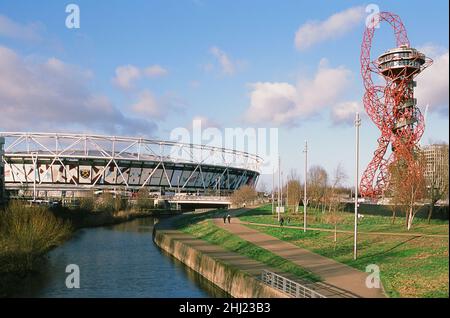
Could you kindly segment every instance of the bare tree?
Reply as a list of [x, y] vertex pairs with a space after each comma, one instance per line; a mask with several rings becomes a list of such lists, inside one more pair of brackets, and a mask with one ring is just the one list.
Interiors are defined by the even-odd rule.
[[418, 153], [414, 153], [414, 159], [410, 161], [400, 160], [390, 165], [389, 170], [390, 181], [388, 190], [394, 203], [400, 207], [406, 213], [406, 226], [408, 230], [410, 230], [415, 216], [420, 207], [417, 202], [425, 198], [426, 192], [426, 183], [424, 175], [425, 162], [423, 156]]
[[326, 218], [328, 222], [334, 225], [334, 242], [338, 241], [337, 240], [337, 224], [342, 222], [343, 218], [340, 214], [344, 208], [344, 204], [340, 201], [339, 190], [343, 182], [347, 179], [347, 175], [341, 163], [339, 163], [334, 172], [331, 186], [327, 189], [326, 194], [326, 201], [328, 204], [328, 212]]
[[240, 207], [253, 202], [256, 198], [257, 197], [257, 193], [253, 187], [246, 185], [244, 185], [233, 193], [231, 197], [231, 200], [234, 205]]
[[287, 192], [286, 190], [287, 196], [287, 205], [289, 206], [293, 206], [294, 208], [294, 212], [297, 213], [301, 198], [302, 198], [302, 188], [300, 182], [297, 180], [289, 180], [287, 183]]
[[313, 202], [317, 209], [321, 203], [322, 204], [327, 187], [328, 177], [326, 170], [323, 167], [315, 165], [317, 166], [313, 166], [309, 169], [308, 176], [308, 187], [307, 185], [308, 192], [309, 202]]
[[300, 182], [300, 178], [297, 173], [296, 169], [291, 169], [286, 184], [283, 189], [283, 193], [287, 194], [286, 195], [286, 203], [288, 207], [291, 206], [293, 207], [295, 213], [297, 213], [301, 198], [302, 198], [302, 187]]

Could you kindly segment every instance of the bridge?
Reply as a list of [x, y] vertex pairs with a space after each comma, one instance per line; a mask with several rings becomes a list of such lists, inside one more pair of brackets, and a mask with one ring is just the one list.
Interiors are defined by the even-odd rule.
[[161, 195], [158, 199], [166, 202], [179, 208], [212, 207], [228, 207], [232, 204], [230, 196], [217, 196], [199, 195], [177, 194], [175, 195]]

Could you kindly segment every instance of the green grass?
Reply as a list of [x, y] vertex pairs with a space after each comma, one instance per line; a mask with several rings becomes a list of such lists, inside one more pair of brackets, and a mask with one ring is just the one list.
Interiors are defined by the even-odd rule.
[[[337, 243], [333, 241], [334, 232], [307, 231], [305, 234], [302, 230], [295, 229], [249, 225], [252, 228], [320, 254], [364, 271], [369, 264], [379, 265], [383, 286], [390, 297], [449, 297], [449, 279], [448, 238], [432, 237], [413, 237], [360, 234], [358, 238], [358, 259], [353, 261], [353, 234], [339, 233]], [[402, 216], [392, 226], [390, 217], [376, 216], [365, 216], [359, 227], [360, 231], [373, 232], [405, 232]], [[413, 231], [417, 233], [436, 234], [448, 234], [448, 221], [433, 221], [430, 225], [424, 220], [415, 222]], [[246, 212], [240, 219], [260, 223], [276, 223], [276, 219], [271, 214], [271, 206], [260, 208]], [[330, 224], [320, 224], [320, 218], [316, 215], [323, 212], [309, 210], [311, 213], [309, 221], [310, 226], [321, 228], [330, 227]], [[302, 225], [300, 218], [293, 218], [290, 225]], [[350, 220], [346, 219], [343, 223], [339, 225], [338, 229], [346, 229]]]
[[302, 268], [291, 262], [268, 251], [244, 240], [214, 225], [210, 218], [216, 215], [216, 212], [197, 215], [186, 216], [177, 222], [176, 225], [182, 231], [213, 244], [221, 246], [226, 249], [240, 254], [261, 262], [269, 266], [294, 275], [299, 278], [315, 282], [320, 281], [320, 277]]
[[[401, 233], [430, 234], [443, 234], [448, 235], [449, 232], [448, 221], [438, 220], [431, 220], [430, 224], [424, 219], [416, 218], [413, 223], [413, 228], [409, 231], [406, 229], [404, 216], [397, 216], [393, 225], [391, 217], [365, 214], [363, 210], [359, 212], [364, 215], [363, 219], [359, 221], [358, 230], [362, 232], [378, 232]], [[278, 224], [277, 215], [271, 213], [271, 206], [267, 205], [262, 207], [245, 212], [239, 217], [242, 221], [265, 224]], [[330, 229], [334, 229], [334, 225], [325, 222], [325, 218], [326, 212], [312, 208], [307, 208], [307, 223], [308, 227]], [[339, 214], [343, 220], [337, 226], [338, 230], [352, 231], [354, 224], [354, 213], [343, 212]], [[286, 221], [289, 216], [291, 220], [287, 225], [298, 226], [303, 226], [303, 208], [301, 207], [298, 213], [288, 213], [283, 215]]]

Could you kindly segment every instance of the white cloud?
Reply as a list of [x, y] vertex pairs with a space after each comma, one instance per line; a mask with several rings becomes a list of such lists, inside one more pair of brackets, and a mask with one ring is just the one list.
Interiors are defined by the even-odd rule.
[[162, 118], [164, 115], [162, 107], [160, 107], [159, 103], [154, 95], [148, 90], [144, 90], [140, 95], [138, 101], [132, 107], [133, 111], [139, 114], [153, 118]]
[[27, 62], [27, 58], [22, 57], [12, 50], [8, 48], [0, 46], [0, 126], [2, 130], [17, 130], [34, 131], [38, 130], [51, 131], [59, 130], [68, 131], [93, 131], [117, 134], [144, 134], [149, 135], [156, 129], [156, 125], [150, 121], [126, 116], [105, 96], [92, 92], [89, 85], [93, 73], [65, 63], [55, 58], [51, 58], [43, 63], [33, 62]]
[[149, 119], [165, 119], [170, 112], [176, 112], [179, 114], [183, 112], [187, 104], [173, 93], [167, 93], [160, 97], [156, 96], [150, 90], [146, 89], [140, 93], [136, 102], [131, 107], [131, 111], [132, 111], [141, 117], [143, 116]]
[[293, 118], [288, 115], [296, 110], [298, 101], [298, 96], [297, 88], [289, 83], [271, 82], [258, 82], [256, 83], [250, 84], [252, 91], [250, 94], [250, 105], [246, 115], [247, 120], [253, 123], [264, 122], [271, 122], [277, 124], [283, 124], [291, 121]]
[[133, 87], [133, 82], [141, 77], [141, 73], [140, 69], [132, 65], [123, 65], [125, 66], [120, 66], [116, 68], [115, 73], [116, 74], [112, 81], [117, 86], [122, 89], [127, 90], [128, 90]]
[[256, 123], [270, 123], [278, 125], [284, 125], [293, 126], [297, 125], [299, 120], [310, 117], [319, 113], [324, 107], [331, 107], [335, 105], [345, 92], [351, 81], [352, 73], [344, 67], [330, 68], [327, 62], [324, 58], [320, 63], [317, 71], [313, 78], [306, 78], [300, 79], [296, 85], [283, 82], [261, 82], [249, 84], [251, 88], [250, 97], [250, 105], [246, 113], [245, 117], [249, 122]]
[[435, 111], [448, 116], [449, 108], [449, 53], [448, 48], [442, 48], [431, 45], [428, 45], [418, 49], [433, 59], [433, 64], [422, 72], [417, 78], [417, 86], [415, 93], [419, 105], [422, 106], [429, 105], [429, 111]]
[[222, 73], [226, 75], [233, 75], [236, 71], [236, 67], [235, 62], [231, 60], [231, 59], [224, 51], [219, 48], [215, 46], [214, 46], [210, 48], [210, 52], [217, 60], [221, 68]]
[[159, 65], [153, 65], [149, 67], [148, 67], [144, 70], [144, 74], [148, 77], [152, 78], [166, 76], [168, 73], [168, 71], [164, 68]]
[[42, 38], [40, 34], [40, 29], [42, 29], [42, 25], [38, 23], [22, 24], [16, 22], [12, 20], [6, 16], [0, 14], [0, 36], [16, 39], [28, 41], [40, 41]]
[[332, 109], [331, 112], [331, 117], [333, 124], [338, 125], [353, 125], [355, 119], [355, 115], [357, 111], [359, 112], [361, 117], [365, 115], [363, 108], [359, 102], [355, 101], [347, 101], [336, 104]]
[[129, 65], [125, 65], [117, 67], [115, 71], [115, 76], [112, 80], [113, 84], [120, 88], [124, 90], [129, 90], [133, 88], [136, 81], [140, 79], [144, 76], [150, 78], [155, 78], [164, 76], [168, 74], [167, 70], [161, 66], [156, 64], [143, 69], [141, 69], [133, 65], [127, 64]]
[[314, 21], [308, 22], [299, 27], [295, 35], [295, 45], [298, 50], [305, 50], [319, 43], [332, 39], [338, 38], [351, 30], [363, 20], [365, 14], [364, 7], [357, 6], [359, 7], [353, 7], [343, 11], [334, 14], [324, 21]]

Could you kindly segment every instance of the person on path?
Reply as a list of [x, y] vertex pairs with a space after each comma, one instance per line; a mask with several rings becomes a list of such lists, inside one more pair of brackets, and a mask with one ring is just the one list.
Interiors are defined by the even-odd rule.
[[282, 217], [281, 217], [279, 222], [281, 227], [283, 226], [284, 222], [284, 218]]
[[225, 225], [227, 217], [225, 214], [224, 214], [223, 217], [223, 221]]
[[232, 215], [228, 214], [227, 219], [228, 219], [228, 223], [231, 223], [231, 216]]

